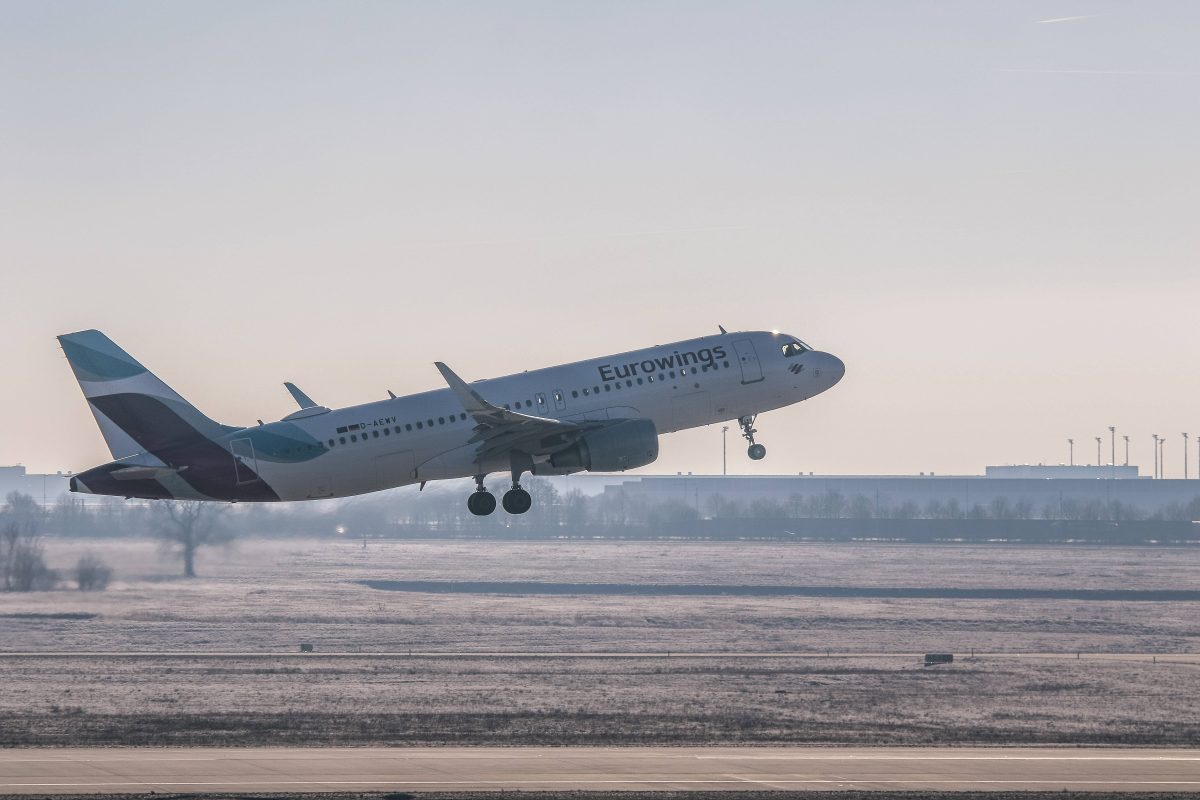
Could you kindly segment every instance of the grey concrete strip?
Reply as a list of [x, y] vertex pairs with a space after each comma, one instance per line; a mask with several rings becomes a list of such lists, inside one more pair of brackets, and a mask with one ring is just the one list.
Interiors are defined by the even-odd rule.
[[775, 789], [1013, 790], [1200, 791], [1200, 750], [1005, 748], [449, 748], [132, 748], [0, 749], [0, 794], [58, 794], [203, 791], [212, 792], [257, 792], [502, 790], [752, 790]]
[[[296, 651], [0, 651], [0, 659], [71, 659], [94, 660], [98, 658], [121, 659], [303, 659], [389, 659], [418, 658], [427, 659], [490, 658], [537, 659], [642, 659], [665, 658], [696, 659], [866, 659], [900, 658], [920, 660], [925, 654], [918, 652], [755, 651], [734, 652], [660, 651], [424, 651], [357, 652], [337, 651], [303, 653]], [[1136, 661], [1172, 663], [1200, 663], [1200, 653], [1161, 653], [1139, 652], [1108, 653], [1065, 652], [960, 652], [954, 654], [957, 660], [984, 659], [1027, 659], [1109, 661]]]

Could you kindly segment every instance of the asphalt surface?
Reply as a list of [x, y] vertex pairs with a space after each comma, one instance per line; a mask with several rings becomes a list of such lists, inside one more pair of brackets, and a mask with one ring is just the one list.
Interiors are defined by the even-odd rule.
[[[856, 652], [820, 651], [623, 651], [463, 651], [453, 650], [363, 651], [323, 651], [304, 653], [297, 651], [206, 651], [202, 650], [138, 651], [0, 651], [0, 659], [184, 659], [193, 660], [216, 659], [395, 659], [412, 658], [435, 659], [653, 659], [658, 658], [743, 660], [748, 659], [923, 659], [923, 653], [870, 651]], [[954, 652], [955, 661], [977, 659], [1063, 660], [1200, 664], [1200, 653], [1161, 653], [1139, 652], [1112, 653], [1062, 652], [979, 652]]]
[[63, 794], [161, 792], [272, 792], [401, 791], [738, 790], [951, 790], [1200, 791], [1200, 750], [1005, 748], [474, 748], [68, 748], [0, 749], [0, 794]]
[[628, 583], [543, 582], [539, 581], [361, 580], [360, 584], [376, 590], [422, 593], [532, 595], [595, 595], [772, 597], [776, 596], [850, 598], [969, 599], [1060, 599], [1102, 601], [1200, 602], [1200, 591], [1179, 589], [1057, 588], [832, 586], [794, 585], [665, 584]]

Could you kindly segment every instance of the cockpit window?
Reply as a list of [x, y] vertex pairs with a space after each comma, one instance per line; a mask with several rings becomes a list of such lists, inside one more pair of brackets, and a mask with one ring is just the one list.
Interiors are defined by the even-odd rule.
[[783, 355], [790, 358], [813, 349], [810, 346], [798, 340], [794, 340], [785, 344], [781, 347]]

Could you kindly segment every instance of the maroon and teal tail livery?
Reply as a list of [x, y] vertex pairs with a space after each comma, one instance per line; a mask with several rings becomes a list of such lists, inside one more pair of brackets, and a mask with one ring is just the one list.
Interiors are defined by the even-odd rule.
[[215, 422], [192, 405], [101, 332], [89, 330], [57, 337], [115, 461], [73, 477], [72, 487], [74, 491], [133, 497], [232, 500], [278, 500], [274, 491], [259, 478], [250, 463], [234, 464], [230, 445], [244, 430]]

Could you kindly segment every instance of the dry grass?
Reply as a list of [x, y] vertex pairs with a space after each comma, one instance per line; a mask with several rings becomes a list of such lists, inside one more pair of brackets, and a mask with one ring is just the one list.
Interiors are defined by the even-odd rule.
[[0, 746], [62, 744], [440, 744], [444, 743], [583, 744], [811, 743], [890, 744], [1049, 743], [1195, 746], [1200, 739], [1200, 670], [1193, 665], [1069, 661], [1038, 663], [981, 659], [927, 671], [910, 658], [726, 660], [665, 658], [609, 659], [549, 658], [370, 658], [301, 660], [195, 659], [8, 659], [3, 664], [6, 688], [0, 694]]
[[[1195, 800], [1195, 792], [1148, 792], [996, 791], [937, 791], [937, 800], [1185, 800]], [[794, 800], [926, 800], [931, 796], [928, 791], [838, 790], [737, 790], [736, 800], [779, 800], [784, 797]], [[666, 790], [644, 791], [540, 791], [536, 793], [537, 800], [730, 800], [730, 793], [721, 791], [686, 791]], [[417, 792], [304, 792], [304, 800], [474, 800], [513, 800], [516, 792], [496, 791]], [[296, 793], [204, 793], [204, 800], [293, 800]], [[155, 793], [155, 800], [197, 800], [197, 794]], [[105, 800], [145, 800], [146, 794], [105, 794]], [[96, 795], [71, 795], [55, 794], [55, 800], [94, 800]]]
[[[366, 552], [353, 542], [256, 542], [202, 556], [199, 580], [170, 578], [152, 542], [90, 543], [117, 571], [105, 593], [62, 592], [0, 596], [0, 645], [4, 650], [293, 652], [303, 640], [323, 651], [723, 651], [872, 652], [969, 651], [1196, 652], [1200, 628], [1199, 604], [1042, 600], [950, 600], [711, 597], [425, 595], [371, 590], [356, 583], [366, 578], [926, 586], [1010, 586], [1146, 589], [1200, 587], [1200, 549], [926, 547], [922, 546], [441, 542], [371, 544]], [[986, 659], [925, 671], [910, 657], [835, 659], [792, 657], [784, 659], [364, 658], [340, 659], [0, 659], [0, 745], [104, 743], [610, 743], [827, 742], [864, 743], [1084, 743], [1186, 745], [1200, 744], [1200, 669], [1194, 665]], [[49, 557], [72, 564], [84, 545], [54, 542]]]

